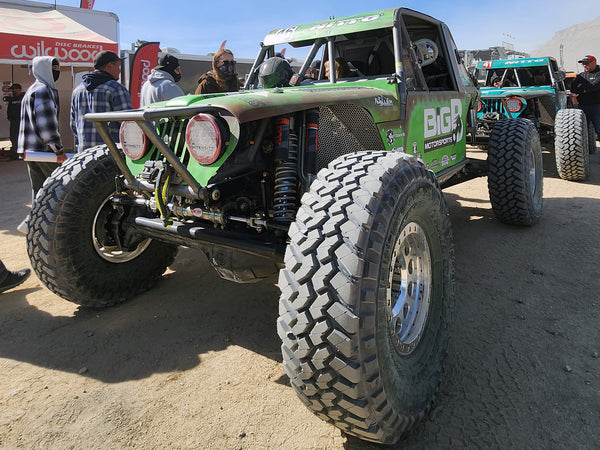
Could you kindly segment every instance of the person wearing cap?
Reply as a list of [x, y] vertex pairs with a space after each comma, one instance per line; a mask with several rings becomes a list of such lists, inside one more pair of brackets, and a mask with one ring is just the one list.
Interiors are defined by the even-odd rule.
[[[83, 75], [82, 81], [74, 90], [71, 97], [70, 123], [75, 139], [76, 152], [81, 152], [86, 149], [94, 146], [104, 144], [103, 140], [93, 124], [85, 120], [84, 116], [88, 113], [99, 113], [132, 109], [131, 98], [126, 88], [118, 81], [121, 71], [121, 59], [113, 51], [102, 51], [97, 54], [94, 60], [94, 72]], [[117, 142], [119, 141], [120, 122], [109, 122], [108, 127], [112, 138]]]
[[181, 79], [181, 71], [179, 61], [174, 55], [166, 54], [159, 59], [159, 63], [151, 72], [147, 79], [142, 86], [140, 100], [142, 106], [158, 102], [169, 100], [176, 97], [184, 95], [183, 90], [175, 84]]
[[600, 68], [597, 64], [596, 58], [591, 55], [587, 55], [578, 62], [584, 65], [584, 72], [578, 74], [571, 86], [571, 92], [578, 94], [577, 98], [580, 107], [584, 112], [588, 120], [592, 121], [596, 131], [596, 136], [600, 135]]
[[221, 49], [214, 54], [212, 64], [212, 70], [203, 74], [199, 79], [195, 94], [205, 94], [225, 92], [238, 92], [240, 85], [235, 67], [236, 62], [234, 60], [233, 53], [227, 49]]
[[9, 152], [9, 159], [14, 160], [18, 158], [17, 147], [18, 149], [18, 140], [20, 121], [20, 116], [21, 102], [25, 94], [22, 90], [22, 85], [15, 83], [8, 87], [12, 95], [5, 98], [8, 102], [7, 111], [7, 118], [10, 124], [10, 134], [11, 148]]
[[[32, 72], [36, 80], [27, 90], [21, 102], [19, 135], [17, 152], [23, 156], [27, 151], [50, 152], [57, 155], [57, 162], [47, 162], [27, 161], [27, 165], [32, 189], [32, 204], [38, 191], [42, 186], [45, 180], [66, 158], [60, 136], [58, 122], [59, 98], [55, 83], [60, 75], [60, 64], [58, 59], [48, 56], [40, 56], [34, 58], [32, 62]], [[16, 229], [27, 234], [29, 216]]]

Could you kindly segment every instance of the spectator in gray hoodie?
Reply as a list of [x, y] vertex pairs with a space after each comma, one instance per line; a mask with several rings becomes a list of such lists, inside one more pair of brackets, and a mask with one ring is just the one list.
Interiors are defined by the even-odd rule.
[[[56, 155], [56, 162], [44, 162], [28, 161], [27, 163], [32, 189], [32, 204], [38, 191], [42, 186], [47, 177], [66, 159], [58, 128], [59, 97], [55, 85], [60, 75], [60, 64], [58, 59], [48, 56], [39, 56], [32, 59], [32, 71], [36, 80], [27, 90], [21, 102], [20, 123], [20, 128], [18, 140], [18, 153], [22, 155], [28, 151], [52, 153]], [[29, 216], [17, 227], [20, 232], [27, 233]]]
[[144, 83], [141, 90], [140, 102], [142, 106], [171, 99], [180, 96], [184, 95], [183, 90], [175, 84], [181, 79], [181, 71], [178, 59], [174, 55], [166, 54], [159, 59], [159, 63], [151, 72], [148, 78]]

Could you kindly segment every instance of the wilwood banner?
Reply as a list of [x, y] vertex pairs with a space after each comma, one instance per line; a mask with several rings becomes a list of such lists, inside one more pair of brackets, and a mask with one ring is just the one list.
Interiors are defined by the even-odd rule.
[[149, 42], [140, 46], [137, 50], [133, 58], [133, 59], [129, 89], [131, 96], [131, 101], [134, 108], [140, 108], [140, 98], [141, 88], [143, 84], [147, 79], [152, 69], [158, 64], [159, 42]]
[[30, 62], [35, 56], [50, 56], [58, 58], [62, 65], [70, 64], [89, 65], [93, 65], [93, 60], [97, 53], [104, 50], [108, 50], [118, 53], [118, 46], [116, 43], [88, 42], [49, 37], [32, 36], [11, 34], [2, 34], [0, 41], [0, 59], [6, 59], [25, 62]]

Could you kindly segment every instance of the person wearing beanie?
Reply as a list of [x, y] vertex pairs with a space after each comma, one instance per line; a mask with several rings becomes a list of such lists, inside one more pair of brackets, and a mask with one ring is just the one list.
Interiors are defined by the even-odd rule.
[[213, 55], [212, 70], [202, 75], [199, 79], [197, 88], [194, 94], [205, 94], [225, 92], [238, 92], [240, 85], [238, 75], [235, 69], [235, 63], [232, 52], [227, 49], [221, 49]]
[[580, 107], [584, 112], [586, 116], [594, 125], [597, 136], [600, 136], [600, 68], [597, 64], [596, 58], [591, 55], [587, 55], [578, 62], [584, 66], [584, 72], [578, 74], [570, 88], [571, 92], [578, 94], [577, 99]]
[[178, 58], [169, 54], [165, 54], [159, 59], [159, 63], [151, 72], [147, 79], [144, 83], [141, 90], [140, 101], [142, 107], [147, 105], [153, 103], [169, 100], [176, 97], [184, 95], [183, 90], [175, 84], [181, 79], [181, 70]]
[[[70, 124], [75, 138], [76, 151], [81, 152], [86, 149], [94, 146], [104, 144], [103, 140], [92, 122], [85, 121], [84, 116], [88, 113], [98, 113], [132, 109], [131, 98], [126, 88], [118, 81], [121, 71], [121, 59], [113, 51], [102, 51], [97, 54], [94, 60], [94, 72], [83, 75], [82, 81], [73, 91], [71, 98]], [[120, 122], [109, 122], [108, 126], [112, 139], [119, 141]]]
[[[27, 151], [45, 152], [57, 154], [56, 162], [49, 162], [27, 161], [28, 172], [32, 188], [32, 203], [47, 177], [66, 159], [59, 131], [58, 121], [59, 109], [59, 96], [55, 84], [60, 75], [60, 64], [58, 59], [48, 56], [38, 56], [32, 60], [32, 72], [36, 80], [27, 90], [21, 102], [20, 121], [17, 152], [22, 157]], [[16, 228], [23, 233], [27, 233], [29, 216]]]

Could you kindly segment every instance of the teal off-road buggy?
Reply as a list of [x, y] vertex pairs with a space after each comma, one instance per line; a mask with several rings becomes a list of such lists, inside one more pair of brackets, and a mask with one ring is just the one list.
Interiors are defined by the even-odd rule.
[[[180, 244], [202, 250], [222, 278], [242, 283], [279, 275], [280, 296], [277, 329], [282, 341], [283, 365], [297, 394], [311, 411], [349, 434], [375, 442], [392, 443], [427, 413], [438, 387], [448, 338], [454, 277], [452, 232], [441, 188], [487, 174], [492, 207], [500, 222], [530, 226], [540, 218], [542, 207], [542, 152], [535, 123], [517, 118], [500, 121], [491, 132], [487, 161], [470, 160], [466, 155], [467, 139], [475, 137], [478, 90], [461, 62], [448, 27], [432, 17], [401, 8], [273, 30], [265, 38], [243, 90], [237, 93], [185, 96], [138, 110], [87, 115], [101, 132], [107, 145], [86, 150], [62, 165], [47, 181], [33, 204], [27, 248], [36, 273], [53, 292], [82, 306], [97, 307], [117, 304], [152, 286], [172, 261]], [[300, 70], [293, 74], [274, 56], [286, 46], [303, 55]], [[121, 121], [120, 142], [115, 142], [108, 132], [107, 121]], [[317, 79], [306, 79], [307, 69], [314, 60], [322, 61]], [[346, 73], [334, 71], [336, 63], [349, 69]], [[326, 63], [332, 70], [326, 79]]]
[[504, 60], [482, 61], [478, 63], [476, 76], [481, 86], [481, 97], [477, 109], [477, 118], [479, 125], [477, 133], [479, 145], [485, 145], [495, 124], [500, 120], [506, 118], [524, 118], [532, 121], [538, 130], [543, 145], [550, 149], [554, 148], [557, 170], [560, 177], [567, 180], [585, 180], [589, 174], [589, 154], [595, 152], [596, 142], [593, 126], [587, 121], [583, 110], [568, 108], [568, 98], [569, 94], [564, 85], [565, 73], [559, 69], [555, 59], [548, 57], [536, 57]]

